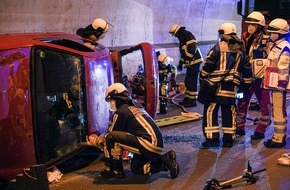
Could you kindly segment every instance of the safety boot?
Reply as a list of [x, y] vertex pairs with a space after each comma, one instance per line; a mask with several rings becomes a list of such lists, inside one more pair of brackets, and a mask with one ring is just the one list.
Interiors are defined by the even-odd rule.
[[220, 145], [219, 139], [209, 139], [207, 138], [205, 142], [202, 143], [202, 147], [205, 148], [215, 147], [219, 147]]
[[223, 140], [223, 147], [227, 148], [231, 148], [233, 145], [233, 140]]
[[101, 176], [107, 178], [123, 179], [125, 178], [125, 174], [123, 170], [121, 171], [117, 171], [110, 169], [106, 169], [102, 171], [101, 172]]
[[264, 145], [268, 148], [281, 148], [285, 146], [286, 145], [285, 138], [285, 136], [282, 141], [282, 143], [277, 143], [272, 141], [272, 139], [268, 139], [268, 140], [263, 142]]
[[110, 164], [110, 168], [106, 169], [102, 171], [101, 172], [101, 176], [107, 178], [112, 178], [121, 179], [125, 178], [125, 174], [123, 168], [122, 160], [112, 159]]
[[184, 106], [187, 102], [189, 99], [188, 97], [185, 97], [182, 101], [178, 103], [179, 105]]
[[162, 170], [165, 171], [169, 170], [170, 174], [170, 175], [172, 179], [177, 177], [179, 173], [179, 165], [176, 160], [176, 155], [174, 151], [172, 150], [169, 151], [162, 156]]
[[260, 133], [256, 131], [255, 132], [252, 136], [251, 134], [251, 139], [254, 140], [260, 140], [264, 138], [265, 137], [264, 133]]
[[185, 107], [196, 107], [197, 105], [196, 100], [194, 99], [188, 99], [188, 101], [184, 104], [182, 105]]
[[236, 131], [236, 135], [239, 136], [245, 136], [245, 130], [243, 129], [237, 129]]

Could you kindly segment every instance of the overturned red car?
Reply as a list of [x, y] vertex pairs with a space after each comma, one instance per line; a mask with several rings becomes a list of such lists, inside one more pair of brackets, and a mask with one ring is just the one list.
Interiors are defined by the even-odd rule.
[[[107, 47], [95, 42], [95, 50], [84, 45], [85, 39], [73, 34], [55, 33], [31, 33], [29, 34], [10, 34], [0, 35], [0, 144], [0, 179], [5, 180], [12, 179], [25, 168], [37, 164], [44, 164], [49, 167], [61, 162], [67, 158], [85, 148], [86, 135], [94, 133], [99, 134], [107, 130], [111, 114], [106, 103], [104, 93], [107, 87], [115, 81], [123, 82], [120, 76], [122, 76], [121, 61], [122, 54], [116, 50], [111, 52]], [[136, 46], [142, 55], [142, 61], [145, 69], [144, 84], [146, 91], [141, 101], [151, 116], [155, 118], [158, 89], [158, 74], [154, 49], [150, 44], [144, 43]]]

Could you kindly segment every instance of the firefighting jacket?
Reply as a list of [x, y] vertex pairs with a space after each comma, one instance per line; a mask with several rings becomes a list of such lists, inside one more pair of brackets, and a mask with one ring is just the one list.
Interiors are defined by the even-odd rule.
[[264, 32], [259, 32], [252, 35], [251, 36], [248, 32], [244, 32], [242, 35], [242, 39], [245, 52], [248, 59], [249, 60], [260, 58], [265, 58], [266, 56], [266, 46], [267, 40], [269, 37], [268, 35], [264, 34], [262, 33]]
[[161, 132], [159, 128], [155, 122], [143, 108], [138, 106], [130, 106], [127, 104], [123, 104], [114, 112], [112, 122], [109, 131], [123, 131], [131, 134], [137, 137], [139, 142], [143, 147], [152, 152], [158, 154], [162, 153], [163, 144], [163, 140]]
[[190, 32], [186, 30], [185, 31], [185, 27], [181, 27], [176, 34], [176, 36], [179, 40], [180, 44], [179, 43], [180, 57], [180, 62], [182, 63], [183, 67], [188, 67], [192, 65], [201, 63], [203, 60], [202, 55], [198, 46], [195, 36]]
[[251, 67], [247, 63], [244, 55], [242, 49], [242, 45], [240, 44], [237, 46], [241, 46], [240, 50], [236, 51], [230, 50], [227, 42], [221, 41], [214, 46], [209, 52], [207, 56], [203, 67], [200, 73], [200, 80], [205, 80], [206, 79], [214, 84], [220, 84], [217, 90], [216, 95], [214, 102], [222, 104], [235, 104], [235, 100], [236, 92], [240, 83], [242, 79], [246, 79], [245, 81], [250, 87], [251, 81], [251, 75], [252, 77]]
[[267, 58], [268, 63], [267, 63], [269, 67], [274, 67], [278, 68], [278, 86], [280, 86], [284, 88], [286, 87], [289, 79], [289, 72], [290, 66], [289, 68], [290, 60], [290, 47], [289, 42], [284, 39], [282, 39], [277, 41], [276, 41], [271, 50]]
[[166, 65], [160, 62], [158, 62], [159, 78], [159, 82], [168, 83], [169, 81], [169, 74], [171, 75], [170, 79], [174, 79], [175, 81], [176, 77], [176, 72], [177, 74], [176, 67], [174, 65], [170, 64]]

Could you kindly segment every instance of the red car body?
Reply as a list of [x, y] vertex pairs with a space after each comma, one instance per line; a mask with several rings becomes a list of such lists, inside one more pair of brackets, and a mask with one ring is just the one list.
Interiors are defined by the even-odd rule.
[[[29, 34], [14, 34], [0, 35], [0, 154], [0, 178], [7, 180], [12, 179], [25, 168], [37, 164], [44, 164], [48, 167], [61, 162], [83, 148], [86, 136], [93, 133], [100, 134], [107, 130], [111, 114], [105, 101], [104, 93], [108, 85], [112, 84], [121, 71], [116, 69], [117, 65], [113, 63], [109, 49], [95, 42], [95, 50], [84, 45], [85, 40], [76, 35], [61, 33], [31, 33]], [[143, 60], [148, 69], [146, 87], [148, 88], [145, 107], [151, 116], [155, 117], [156, 111], [158, 88], [158, 71], [154, 48], [150, 44], [144, 43], [140, 45], [143, 56]]]

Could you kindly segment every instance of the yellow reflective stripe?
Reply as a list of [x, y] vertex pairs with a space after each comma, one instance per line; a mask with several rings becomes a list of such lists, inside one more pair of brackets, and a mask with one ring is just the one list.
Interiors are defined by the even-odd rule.
[[212, 139], [212, 133], [215, 132], [219, 131], [219, 127], [217, 126], [212, 126], [212, 121], [213, 111], [216, 106], [216, 103], [210, 103], [210, 104], [208, 108], [206, 113], [207, 121], [207, 126], [205, 128], [206, 137]]
[[151, 161], [147, 162], [144, 166], [143, 164], [143, 170], [144, 174], [149, 174], [150, 173], [151, 165]]
[[226, 52], [221, 52], [220, 61], [220, 69], [221, 71], [225, 71], [226, 69]]
[[220, 88], [222, 87], [219, 87], [218, 94], [230, 96], [235, 96], [235, 92], [226, 90], [221, 90]]
[[196, 42], [196, 40], [190, 40], [188, 41], [187, 41], [185, 45], [182, 46], [182, 48], [184, 51], [186, 55], [187, 56], [191, 58], [194, 56], [194, 55], [188, 52], [187, 50], [187, 46], [191, 44]]
[[144, 174], [149, 174], [150, 172], [151, 166], [151, 162], [147, 162], [147, 163], [143, 165], [143, 170]]
[[118, 116], [119, 115], [115, 114], [113, 116], [112, 122], [109, 128], [109, 132], [111, 132], [113, 129], [116, 122], [118, 118]]
[[72, 103], [68, 98], [68, 94], [66, 93], [63, 94], [63, 99], [65, 100], [67, 105], [69, 109], [72, 109]]
[[153, 144], [146, 140], [140, 137], [137, 137], [138, 140], [142, 146], [151, 152], [158, 154], [161, 154], [162, 152], [162, 148], [160, 147], [154, 146]]
[[138, 116], [140, 117], [136, 117], [137, 120], [143, 127], [150, 136], [152, 141], [152, 145], [156, 146], [157, 144], [157, 139], [155, 134], [154, 131], [151, 126], [146, 120], [143, 116]]
[[187, 45], [194, 43], [196, 43], [196, 40], [193, 39], [186, 42]]
[[192, 96], [197, 95], [197, 91], [188, 91], [188, 95], [194, 95]]
[[201, 70], [201, 75], [203, 76], [207, 76], [209, 73], [203, 70]]
[[201, 58], [194, 60], [189, 63], [191, 65], [202, 62], [204, 60]]
[[138, 150], [137, 148], [122, 144], [119, 143], [120, 146], [124, 149], [129, 151], [133, 153], [140, 154], [139, 148]]
[[235, 128], [231, 127], [222, 127], [222, 131], [226, 134], [235, 134], [236, 130]]
[[116, 143], [115, 142], [114, 147], [115, 148], [111, 149], [111, 155], [112, 155], [114, 159], [120, 159], [121, 153], [122, 155], [122, 150], [119, 144], [120, 143]]
[[206, 127], [205, 130], [206, 133], [213, 132], [219, 132], [219, 127], [217, 126], [214, 126], [210, 127]]

